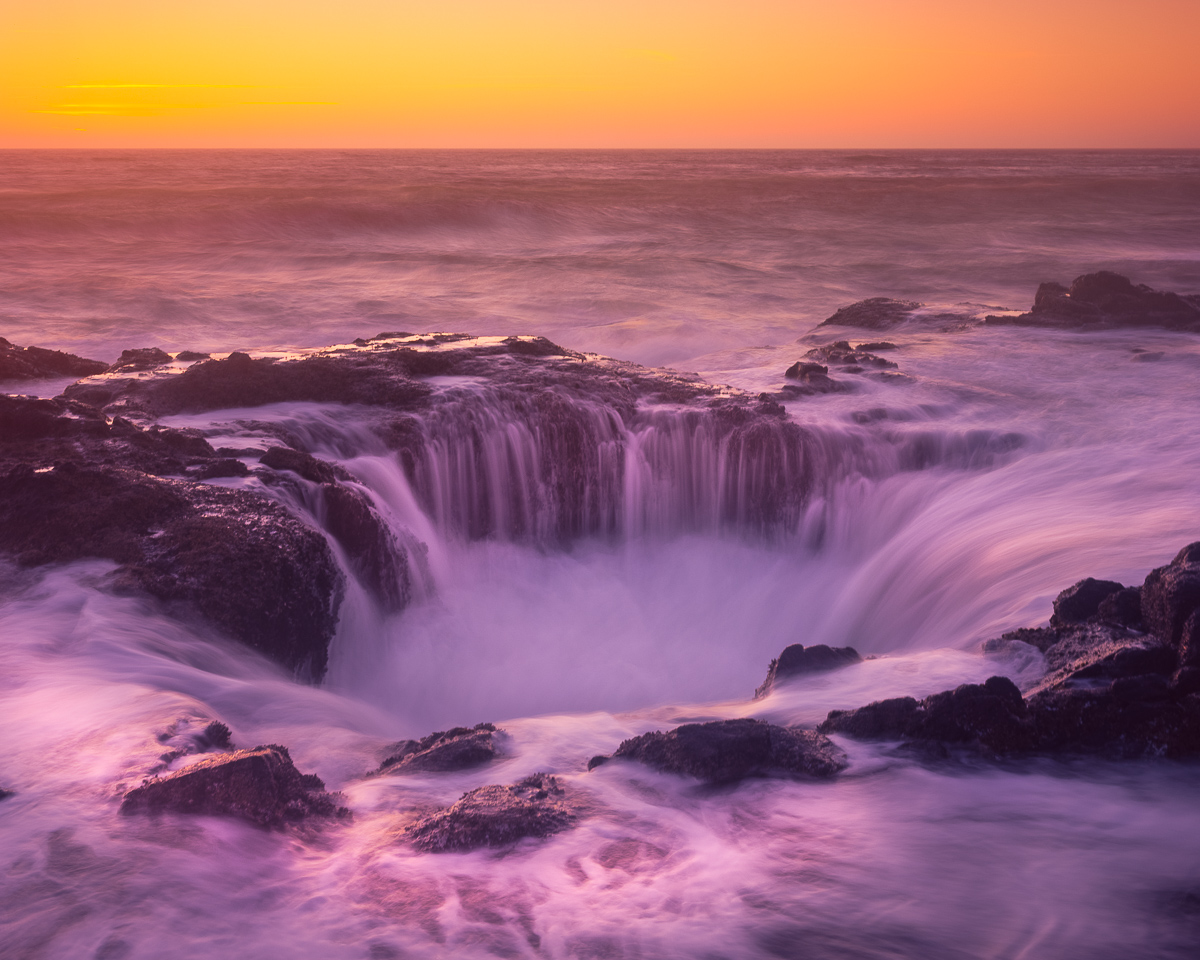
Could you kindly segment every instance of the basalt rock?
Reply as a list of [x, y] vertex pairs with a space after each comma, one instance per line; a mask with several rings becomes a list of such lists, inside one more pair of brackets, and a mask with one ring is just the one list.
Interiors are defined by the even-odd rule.
[[800, 644], [792, 644], [785, 648], [779, 657], [770, 662], [766, 679], [755, 691], [755, 699], [766, 696], [777, 685], [797, 676], [834, 670], [856, 663], [861, 662], [862, 658], [854, 648], [848, 647], [835, 648], [822, 644], [805, 647]]
[[150, 347], [144, 348], [124, 350], [116, 362], [107, 369], [111, 373], [144, 371], [172, 363], [172, 356], [158, 348]]
[[919, 701], [907, 697], [876, 702], [856, 710], [832, 711], [818, 729], [823, 733], [842, 733], [862, 739], [900, 739], [919, 742], [930, 741], [976, 748], [990, 754], [1003, 755], [1032, 749], [1037, 744], [1037, 733], [1019, 689], [1008, 678], [997, 676], [982, 684], [963, 684], [953, 690], [936, 694]]
[[861, 349], [852, 348], [848, 341], [838, 341], [810, 349], [804, 356], [813, 361], [842, 367], [845, 372], [861, 372], [861, 369], [870, 367], [880, 369], [897, 368], [898, 364]]
[[589, 770], [611, 760], [625, 759], [639, 762], [664, 772], [692, 777], [715, 784], [735, 782], [748, 777], [778, 776], [827, 778], [846, 767], [846, 757], [825, 736], [812, 731], [781, 727], [754, 719], [734, 719], [706, 723], [686, 724], [667, 732], [651, 732], [622, 742], [611, 758], [595, 757], [589, 763]]
[[290, 471], [314, 483], [333, 483], [339, 480], [353, 480], [352, 475], [339, 465], [319, 459], [301, 451], [284, 447], [275, 446], [270, 448], [259, 458], [263, 465], [275, 470], [285, 470]]
[[1037, 290], [1031, 311], [1017, 316], [987, 316], [987, 324], [1093, 329], [1121, 327], [1162, 327], [1175, 330], [1200, 331], [1200, 297], [1157, 291], [1143, 284], [1134, 284], [1127, 278], [1109, 270], [1076, 277], [1069, 288], [1055, 282], [1042, 283]]
[[286, 748], [276, 744], [205, 757], [180, 770], [147, 781], [125, 794], [120, 811], [127, 815], [170, 812], [197, 815], [237, 817], [265, 827], [275, 827], [312, 817], [346, 817], [349, 812], [338, 805], [336, 796], [327, 793], [319, 776], [301, 774], [294, 765]]
[[269, 499], [252, 493], [153, 476], [133, 470], [65, 461], [43, 469], [20, 463], [0, 475], [0, 548], [26, 567], [100, 557], [119, 564], [113, 583], [119, 589], [146, 594], [196, 612], [220, 630], [302, 675], [317, 678], [323, 675], [342, 591], [342, 578], [325, 538]]
[[406, 607], [412, 597], [413, 583], [408, 552], [398, 543], [394, 534], [366, 494], [352, 487], [336, 483], [325, 483], [321, 486], [325, 528], [343, 548], [358, 578], [387, 609], [397, 611]]
[[814, 362], [798, 361], [785, 370], [784, 377], [798, 382], [794, 384], [785, 385], [783, 389], [786, 394], [795, 395], [805, 395], [844, 392], [850, 389], [847, 385], [828, 376], [828, 367]]
[[554, 777], [539, 773], [508, 786], [490, 785], [470, 791], [449, 808], [418, 820], [404, 831], [403, 837], [419, 850], [430, 852], [455, 852], [487, 847], [504, 847], [528, 837], [543, 838], [570, 828], [576, 823], [581, 814], [580, 804], [570, 791]]
[[1097, 614], [1101, 603], [1114, 594], [1126, 589], [1123, 585], [1118, 582], [1086, 578], [1059, 593], [1053, 603], [1052, 627], [1085, 621]]
[[499, 732], [492, 723], [481, 723], [472, 728], [459, 727], [446, 731], [434, 733], [420, 740], [406, 740], [394, 745], [375, 773], [448, 772], [471, 768], [489, 762], [498, 756], [495, 734]]
[[101, 373], [108, 369], [108, 365], [100, 361], [85, 359], [72, 354], [32, 346], [21, 348], [0, 337], [0, 381], [32, 380], [59, 377], [86, 377]]
[[1183, 548], [1170, 564], [1151, 571], [1144, 582], [1141, 593], [1141, 610], [1143, 620], [1148, 630], [1174, 646], [1181, 644], [1184, 625], [1193, 612], [1200, 607], [1200, 541]]
[[910, 319], [913, 313], [923, 305], [913, 301], [896, 300], [884, 297], [876, 297], [860, 301], [838, 309], [834, 314], [820, 324], [820, 326], [833, 325], [857, 327], [874, 330], [885, 330], [902, 324]]

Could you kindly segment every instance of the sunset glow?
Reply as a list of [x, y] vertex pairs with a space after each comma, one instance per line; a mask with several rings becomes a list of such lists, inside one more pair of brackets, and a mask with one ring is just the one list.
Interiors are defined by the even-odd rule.
[[853, 0], [838, 4], [775, 0], [656, 0], [588, 5], [526, 0], [504, 4], [456, 0], [436, 4], [355, 0], [340, 5], [264, 0], [185, 6], [124, 0], [102, 5], [75, 0], [50, 0], [7, 11], [0, 43], [0, 146], [234, 146], [491, 147], [1200, 146], [1197, 106], [1200, 72], [1193, 39], [1200, 34], [1200, 6], [1191, 0], [1000, 2]]

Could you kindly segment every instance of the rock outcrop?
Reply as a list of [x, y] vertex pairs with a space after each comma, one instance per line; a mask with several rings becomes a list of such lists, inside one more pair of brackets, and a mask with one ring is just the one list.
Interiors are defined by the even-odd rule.
[[751, 718], [682, 725], [668, 732], [651, 732], [622, 742], [611, 757], [594, 757], [589, 763], [590, 770], [611, 760], [625, 759], [640, 762], [660, 771], [692, 777], [712, 784], [729, 783], [749, 777], [775, 776], [824, 778], [832, 776], [847, 765], [845, 757], [825, 736], [812, 731], [781, 727]]
[[794, 677], [833, 670], [856, 663], [863, 659], [853, 647], [834, 648], [823, 644], [812, 645], [806, 648], [801, 644], [792, 644], [785, 648], [777, 658], [771, 660], [766, 679], [755, 691], [755, 700], [765, 696], [778, 685]]
[[881, 297], [876, 297], [860, 301], [838, 309], [834, 314], [822, 322], [821, 326], [831, 325], [848, 326], [876, 330], [885, 330], [902, 324], [909, 320], [914, 312], [922, 307], [922, 303]]
[[471, 728], [459, 727], [443, 732], [436, 732], [419, 740], [407, 740], [393, 745], [375, 773], [449, 772], [478, 766], [489, 762], [499, 756], [496, 741], [497, 728], [492, 723], [482, 723]]
[[819, 730], [868, 739], [900, 740], [915, 744], [947, 744], [974, 749], [995, 757], [1040, 753], [1082, 753], [1124, 758], [1148, 756], [1188, 757], [1200, 755], [1200, 577], [1200, 542], [1184, 548], [1170, 564], [1152, 571], [1140, 589], [1089, 577], [1058, 594], [1050, 626], [1014, 631], [982, 645], [986, 654], [1002, 655], [1025, 643], [1044, 654], [1047, 672], [1022, 694], [1009, 680], [995, 676], [982, 685], [967, 685], [917, 701], [911, 697], [880, 701], [855, 710], [832, 711]]
[[1157, 291], [1144, 284], [1134, 284], [1127, 278], [1109, 270], [1076, 277], [1069, 288], [1057, 282], [1044, 282], [1038, 287], [1033, 305], [1029, 312], [1015, 316], [987, 316], [985, 323], [992, 325], [1011, 325], [1093, 329], [1121, 327], [1161, 327], [1174, 330], [1200, 331], [1200, 296], [1182, 296], [1175, 293]]
[[72, 354], [32, 346], [21, 348], [0, 337], [0, 382], [7, 381], [46, 379], [60, 377], [86, 377], [105, 372], [109, 366], [101, 361], [85, 359]]
[[503, 847], [527, 837], [542, 838], [571, 828], [581, 816], [580, 805], [572, 793], [555, 777], [538, 773], [509, 786], [489, 785], [470, 791], [449, 808], [425, 817], [407, 827], [402, 836], [418, 850], [429, 852], [459, 852], [485, 847]]
[[286, 748], [276, 744], [205, 757], [180, 770], [147, 781], [125, 794], [120, 811], [127, 815], [170, 812], [183, 814], [236, 817], [266, 827], [275, 827], [312, 817], [348, 817], [348, 811], [338, 806], [336, 797], [327, 793], [319, 776], [301, 774], [295, 767]]

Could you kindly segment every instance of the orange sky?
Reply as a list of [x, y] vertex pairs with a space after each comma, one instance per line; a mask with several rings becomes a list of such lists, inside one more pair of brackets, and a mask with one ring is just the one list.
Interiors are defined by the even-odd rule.
[[156, 0], [0, 0], [0, 146], [589, 147], [901, 147], [1200, 146], [1200, 0], [839, 0], [613, 0], [582, 2], [447, 0], [418, 3], [395, 0], [214, 0], [187, 5]]

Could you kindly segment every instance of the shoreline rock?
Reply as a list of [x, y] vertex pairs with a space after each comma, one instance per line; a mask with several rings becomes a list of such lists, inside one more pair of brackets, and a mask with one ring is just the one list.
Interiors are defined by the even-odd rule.
[[491, 848], [508, 846], [524, 838], [543, 838], [571, 828], [581, 818], [582, 808], [575, 796], [555, 776], [539, 773], [507, 786], [489, 785], [467, 792], [452, 806], [422, 818], [406, 828], [401, 836], [419, 850], [432, 853], [462, 852], [485, 847]]
[[1070, 329], [1108, 329], [1120, 327], [1160, 327], [1172, 330], [1200, 331], [1200, 296], [1187, 296], [1155, 290], [1144, 284], [1134, 284], [1126, 277], [1109, 270], [1078, 276], [1069, 288], [1057, 282], [1045, 282], [1039, 285], [1031, 310], [1017, 316], [986, 316], [985, 323], [989, 325], [1037, 326]]
[[235, 817], [269, 828], [314, 817], [349, 817], [349, 811], [337, 804], [335, 795], [327, 793], [320, 777], [300, 773], [295, 767], [286, 748], [278, 745], [266, 745], [252, 749], [208, 756], [180, 770], [147, 781], [126, 793], [120, 808], [122, 815], [169, 813]]
[[652, 732], [623, 741], [610, 757], [594, 756], [587, 766], [590, 770], [613, 760], [623, 759], [637, 761], [660, 771], [692, 777], [711, 784], [732, 783], [748, 777], [778, 776], [824, 778], [831, 777], [846, 766], [846, 757], [821, 733], [778, 726], [754, 719], [734, 719], [706, 723], [686, 724], [667, 732]]
[[1001, 654], [1019, 644], [1035, 647], [1046, 657], [1047, 672], [1023, 694], [1008, 679], [994, 676], [982, 685], [967, 684], [923, 699], [899, 698], [872, 703], [855, 710], [832, 711], [818, 730], [866, 739], [900, 740], [912, 745], [956, 745], [997, 757], [1042, 754], [1089, 754], [1123, 758], [1154, 756], [1185, 758], [1200, 754], [1200, 542], [1184, 547], [1169, 564], [1151, 571], [1140, 589], [1088, 577], [1058, 594], [1050, 626], [1013, 631], [983, 645], [984, 654]]
[[109, 365], [101, 361], [91, 360], [71, 354], [33, 346], [19, 347], [0, 336], [0, 382], [45, 379], [60, 377], [86, 377], [106, 372]]
[[392, 745], [388, 755], [371, 775], [422, 772], [450, 772], [484, 765], [499, 756], [495, 735], [501, 732], [493, 724], [484, 722], [471, 728], [459, 727], [431, 734], [418, 741], [408, 740]]
[[853, 647], [834, 648], [823, 644], [812, 645], [806, 648], [801, 644], [791, 644], [782, 651], [779, 657], [771, 660], [765, 680], [755, 691], [754, 698], [760, 699], [770, 693], [775, 686], [795, 677], [834, 670], [863, 661], [861, 657]]

